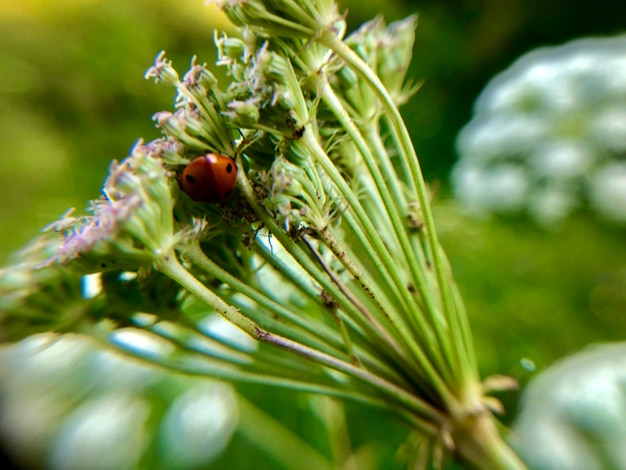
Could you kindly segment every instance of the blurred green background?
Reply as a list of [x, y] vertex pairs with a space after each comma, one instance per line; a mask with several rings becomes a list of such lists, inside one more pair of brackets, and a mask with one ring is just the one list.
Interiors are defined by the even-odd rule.
[[[530, 360], [540, 371], [556, 360], [592, 342], [623, 340], [626, 323], [626, 266], [625, 233], [583, 213], [571, 219], [557, 231], [547, 232], [522, 219], [472, 220], [464, 217], [450, 198], [447, 177], [454, 160], [454, 138], [461, 127], [469, 120], [474, 99], [492, 76], [501, 71], [523, 53], [540, 46], [558, 44], [577, 37], [624, 33], [623, 1], [596, 0], [577, 3], [575, 8], [567, 0], [466, 0], [450, 1], [344, 0], [351, 29], [381, 13], [389, 22], [415, 12], [420, 15], [411, 77], [426, 83], [403, 111], [419, 151], [427, 179], [436, 187], [435, 206], [442, 239], [467, 304], [483, 375], [502, 372], [526, 382], [533, 374]], [[7, 262], [12, 253], [71, 206], [83, 210], [88, 199], [96, 197], [111, 159], [123, 159], [139, 137], [149, 141], [159, 135], [149, 118], [156, 112], [171, 109], [172, 92], [142, 79], [144, 72], [163, 48], [179, 70], [185, 70], [193, 53], [210, 64], [214, 59], [212, 29], [227, 27], [220, 15], [201, 0], [139, 0], [39, 1], [4, 0], [0, 5], [0, 160], [0, 262]], [[241, 389], [242, 393], [293, 428], [303, 408], [300, 398], [290, 399], [282, 392]], [[356, 419], [378, 423], [366, 431], [357, 426], [350, 430], [355, 444], [386, 437], [388, 448], [379, 453], [390, 460], [405, 430], [388, 431], [389, 423], [358, 408], [347, 412]], [[264, 462], [253, 450], [242, 455], [233, 444], [226, 450], [225, 462]], [[516, 393], [503, 397], [509, 411], [504, 421], [509, 423], [516, 410]], [[315, 430], [307, 429], [303, 437], [315, 436]]]

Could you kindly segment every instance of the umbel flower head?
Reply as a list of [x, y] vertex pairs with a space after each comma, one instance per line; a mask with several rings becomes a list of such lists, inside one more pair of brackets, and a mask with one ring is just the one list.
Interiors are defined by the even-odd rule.
[[16, 341], [37, 333], [52, 331], [72, 331], [76, 329], [89, 307], [81, 296], [81, 273], [54, 265], [41, 267], [41, 264], [58, 250], [62, 241], [57, 238], [44, 234], [31, 242], [28, 246], [15, 255], [16, 263], [0, 270], [0, 341]]
[[137, 145], [130, 156], [120, 163], [112, 162], [108, 179], [104, 183], [102, 198], [92, 201], [90, 208], [91, 215], [76, 218], [69, 215], [49, 226], [51, 230], [65, 233], [64, 243], [48, 262], [56, 261], [63, 263], [73, 260], [79, 261], [86, 273], [111, 270], [148, 268], [166, 256], [171, 256], [175, 242], [173, 215], [173, 203], [167, 173], [160, 160], [143, 146]]
[[305, 2], [290, 1], [236, 0], [216, 0], [215, 2], [235, 25], [248, 27], [260, 34], [291, 38], [306, 38], [315, 36], [322, 29], [335, 32], [342, 32], [345, 28], [343, 17], [338, 11], [337, 4], [331, 0], [313, 0]]
[[[498, 407], [484, 392], [478, 373], [465, 311], [437, 237], [425, 185], [414, 149], [397, 107], [414, 91], [403, 84], [413, 41], [414, 19], [388, 26], [376, 19], [344, 40], [345, 23], [333, 1], [239, 0], [219, 3], [231, 19], [242, 28], [240, 38], [217, 34], [218, 64], [227, 68], [228, 84], [221, 84], [205, 66], [192, 61], [190, 70], [181, 77], [162, 52], [145, 76], [177, 90], [174, 111], [157, 113], [153, 118], [164, 136], [152, 142], [138, 144], [128, 158], [112, 165], [100, 199], [92, 203], [89, 216], [64, 218], [50, 227], [64, 234], [63, 244], [47, 265], [60, 269], [56, 261], [82, 274], [101, 273], [120, 302], [103, 303], [98, 315], [109, 323], [80, 330], [144, 360], [173, 370], [234, 381], [260, 383], [341, 397], [388, 410], [406, 421], [416, 430], [414, 463], [426, 462], [445, 451], [472, 465], [493, 468], [524, 468], [497, 434], [489, 409]], [[148, 350], [112, 339], [118, 326], [131, 324], [170, 346]], [[199, 203], [186, 185], [199, 180], [208, 185], [234, 184], [216, 204]], [[221, 316], [261, 344], [252, 349], [215, 331], [214, 320]], [[163, 309], [154, 300], [154, 286], [163, 282], [171, 308]], [[125, 302], [135, 289], [142, 303]]]
[[624, 56], [626, 35], [612, 37], [579, 39], [566, 44], [534, 50], [519, 58], [513, 65], [490, 81], [476, 101], [473, 118], [460, 132], [457, 139], [459, 159], [452, 176], [456, 196], [470, 212], [481, 215], [526, 213], [541, 226], [556, 226], [581, 207], [588, 207], [606, 219], [621, 225], [626, 224], [626, 165], [623, 158], [626, 148], [626, 60]]

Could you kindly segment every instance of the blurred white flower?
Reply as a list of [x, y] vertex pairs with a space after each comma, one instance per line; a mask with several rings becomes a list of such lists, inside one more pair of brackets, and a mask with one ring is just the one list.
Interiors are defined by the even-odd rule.
[[501, 164], [495, 167], [482, 169], [474, 168], [467, 170], [460, 167], [453, 176], [456, 182], [456, 189], [459, 195], [466, 203], [469, 209], [477, 214], [484, 212], [508, 212], [520, 210], [525, 200], [528, 187], [528, 182], [523, 169], [518, 166], [507, 164]]
[[621, 162], [617, 163], [611, 163], [600, 169], [593, 175], [591, 183], [591, 199], [593, 207], [606, 218], [613, 220], [617, 222], [626, 223], [626, 162]]
[[623, 102], [620, 106], [612, 106], [602, 110], [590, 120], [590, 134], [609, 150], [616, 152], [626, 152], [626, 107]]
[[516, 448], [530, 468], [581, 470], [615, 468], [626, 468], [626, 396], [625, 392], [626, 376], [626, 345], [622, 343], [595, 345], [560, 361], [535, 377], [526, 388], [522, 400], [522, 408], [514, 426], [513, 441]]
[[134, 350], [142, 352], [147, 355], [151, 354], [158, 355], [167, 355], [173, 351], [174, 347], [167, 341], [140, 329], [130, 328], [124, 328], [113, 331], [109, 337], [112, 344], [119, 345], [129, 350]]
[[[30, 468], [75, 469], [113, 469], [117, 470], [141, 468], [146, 455], [159, 455], [168, 461], [161, 467], [182, 469], [203, 468], [218, 456], [230, 440], [238, 423], [237, 397], [232, 387], [221, 383], [175, 374], [141, 364], [110, 351], [101, 349], [92, 341], [80, 336], [37, 335], [0, 351], [0, 437]], [[129, 344], [140, 350], [168, 355], [172, 346], [139, 330], [125, 328], [112, 338], [113, 342]]]
[[193, 388], [177, 398], [175, 402], [170, 406], [161, 424], [159, 435], [160, 439], [160, 448], [163, 452], [165, 457], [164, 468], [199, 468], [207, 465], [221, 453], [229, 442], [237, 426], [238, 418], [238, 409], [235, 395], [232, 388], [226, 384], [218, 382], [207, 382]]
[[541, 145], [535, 145], [530, 154], [528, 162], [536, 174], [540, 177], [558, 180], [568, 180], [583, 176], [592, 165], [594, 158], [593, 149], [584, 141], [568, 139], [566, 140], [553, 140]]
[[112, 353], [111, 351], [95, 349], [92, 353], [89, 360], [90, 366], [89, 375], [89, 379], [98, 385], [103, 384], [109, 389], [124, 390], [140, 390], [152, 385], [159, 379], [150, 368], [144, 366], [138, 362], [130, 361], [120, 354]]
[[93, 274], [86, 275], [81, 278], [81, 294], [84, 299], [90, 299], [95, 297], [102, 292], [102, 286], [101, 273], [95, 273]]
[[505, 71], [492, 79], [476, 101], [472, 120], [459, 132], [456, 144], [459, 160], [452, 173], [452, 182], [455, 195], [474, 213], [526, 212], [542, 225], [555, 225], [577, 208], [588, 206], [616, 223], [626, 223], [625, 184], [620, 166], [626, 154], [626, 35], [610, 38], [581, 39], [561, 46], [541, 48], [524, 55]]
[[477, 163], [482, 162], [486, 163], [501, 160], [503, 156], [515, 155], [527, 153], [531, 149], [532, 143], [544, 139], [549, 130], [543, 121], [535, 119], [529, 116], [517, 115], [508, 115], [496, 120], [483, 121], [477, 120], [472, 122], [460, 132], [457, 142], [457, 147], [467, 158]]
[[219, 340], [227, 344], [235, 344], [243, 350], [251, 353], [257, 349], [258, 343], [236, 326], [219, 315], [210, 315], [204, 318], [199, 325], [200, 329], [206, 334]]
[[110, 393], [102, 396], [98, 399], [92, 399], [76, 409], [64, 422], [57, 437], [51, 457], [51, 467], [55, 469], [71, 470], [94, 469], [107, 469], [116, 470], [137, 468], [139, 461], [149, 441], [149, 432], [146, 428], [146, 421], [149, 415], [150, 407], [146, 401], [124, 394]]
[[76, 341], [77, 336], [69, 335], [41, 334], [28, 338], [6, 350], [7, 358], [7, 371], [2, 371], [12, 378], [10, 382], [2, 383], [3, 387], [19, 394], [19, 390], [28, 390], [32, 388], [45, 387], [49, 390], [54, 387], [61, 389], [60, 395], [68, 399], [65, 385], [70, 388], [81, 379], [82, 374], [87, 373], [90, 366], [85, 359], [94, 345], [88, 341]]
[[538, 223], [546, 228], [551, 227], [563, 220], [571, 211], [575, 207], [577, 202], [571, 190], [566, 187], [551, 186], [543, 189], [535, 190], [528, 201], [528, 208], [529, 212]]

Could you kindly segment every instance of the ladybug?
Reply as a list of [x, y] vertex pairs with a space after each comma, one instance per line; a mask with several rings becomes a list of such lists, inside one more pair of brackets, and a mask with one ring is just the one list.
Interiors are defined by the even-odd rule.
[[182, 190], [194, 201], [214, 204], [221, 203], [227, 200], [233, 192], [235, 185], [237, 173], [237, 167], [234, 161], [227, 156], [211, 153], [193, 159], [185, 168], [179, 179], [179, 184]]

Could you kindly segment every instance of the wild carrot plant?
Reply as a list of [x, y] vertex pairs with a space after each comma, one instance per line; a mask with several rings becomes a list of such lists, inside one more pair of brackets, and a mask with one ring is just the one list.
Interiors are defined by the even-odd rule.
[[[388, 410], [414, 428], [414, 466], [420, 468], [447, 455], [475, 468], [525, 468], [498, 434], [492, 412], [500, 409], [497, 401], [485, 395], [491, 386], [507, 386], [507, 379], [480, 380], [465, 309], [437, 237], [426, 185], [406, 125], [397, 109], [419, 88], [404, 83], [414, 39], [415, 17], [387, 26], [379, 17], [347, 36], [344, 15], [331, 0], [222, 0], [219, 5], [241, 32], [236, 38], [217, 33], [218, 66], [226, 68], [228, 83], [220, 83], [207, 67], [194, 61], [182, 78], [162, 52], [145, 76], [176, 91], [174, 110], [153, 116], [164, 137], [147, 143], [139, 141], [128, 158], [112, 164], [100, 198], [92, 202], [87, 216], [64, 215], [23, 252], [18, 263], [0, 273], [3, 339], [16, 340], [37, 332], [79, 332], [142, 360], [174, 371], [238, 382], [258, 383], [333, 396]], [[213, 204], [197, 202], [180, 176], [192, 160], [211, 154], [230, 159], [236, 174], [231, 194], [224, 168], [204, 162], [207, 177], [189, 182], [214, 185], [224, 202]], [[95, 275], [103, 287], [96, 295], [84, 296], [78, 286]], [[223, 333], [220, 316], [256, 341]]]

